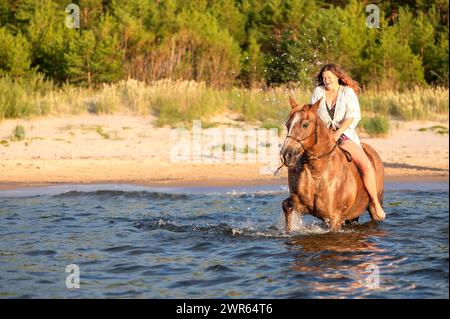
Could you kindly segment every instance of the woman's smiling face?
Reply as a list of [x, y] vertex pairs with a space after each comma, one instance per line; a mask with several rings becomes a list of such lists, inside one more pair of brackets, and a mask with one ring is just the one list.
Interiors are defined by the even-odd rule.
[[339, 78], [333, 73], [330, 71], [324, 71], [322, 75], [324, 85], [327, 90], [335, 88], [339, 87], [338, 86], [338, 82]]

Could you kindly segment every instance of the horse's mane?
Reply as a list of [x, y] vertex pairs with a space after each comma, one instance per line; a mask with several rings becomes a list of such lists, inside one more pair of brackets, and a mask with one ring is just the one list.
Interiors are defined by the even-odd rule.
[[317, 125], [323, 133], [324, 131], [326, 135], [326, 136], [330, 136], [332, 134], [326, 125], [320, 117], [318, 113], [315, 114], [315, 115], [317, 119]]

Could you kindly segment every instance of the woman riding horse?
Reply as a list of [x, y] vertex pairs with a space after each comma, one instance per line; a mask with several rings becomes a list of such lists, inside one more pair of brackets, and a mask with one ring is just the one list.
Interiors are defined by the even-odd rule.
[[334, 138], [343, 149], [350, 153], [361, 174], [364, 185], [370, 198], [370, 209], [373, 219], [380, 221], [385, 218], [385, 213], [378, 199], [375, 172], [371, 162], [362, 148], [355, 129], [361, 117], [359, 103], [357, 95], [359, 88], [358, 83], [349, 77], [344, 71], [334, 64], [327, 64], [321, 70], [317, 76], [316, 87], [313, 92], [311, 100], [312, 105], [321, 98], [318, 114], [322, 120], [333, 132]]

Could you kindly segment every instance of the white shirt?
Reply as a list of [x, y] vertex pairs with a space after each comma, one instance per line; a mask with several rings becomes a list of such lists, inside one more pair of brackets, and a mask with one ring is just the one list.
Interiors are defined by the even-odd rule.
[[353, 121], [343, 133], [351, 140], [361, 147], [359, 137], [358, 137], [355, 129], [361, 117], [359, 102], [356, 94], [353, 89], [347, 86], [340, 85], [338, 91], [335, 107], [334, 119], [331, 118], [327, 110], [325, 92], [325, 86], [317, 86], [314, 90], [311, 99], [311, 104], [313, 104], [322, 97], [323, 97], [319, 106], [318, 113], [320, 117], [328, 127], [332, 127], [335, 129], [339, 129], [344, 120], [352, 117]]

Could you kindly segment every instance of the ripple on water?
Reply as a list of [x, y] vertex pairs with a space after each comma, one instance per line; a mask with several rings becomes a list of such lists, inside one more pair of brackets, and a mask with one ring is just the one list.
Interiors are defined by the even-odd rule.
[[[385, 193], [385, 205], [388, 217], [384, 223], [365, 223], [369, 218], [367, 213], [359, 224], [346, 227], [340, 232], [332, 233], [320, 222], [312, 218], [297, 219], [295, 232], [285, 233], [281, 203], [288, 192], [259, 193], [255, 192], [207, 193], [171, 193], [144, 191], [74, 191], [55, 196], [45, 195], [37, 197], [1, 197], [1, 205], [6, 209], [0, 216], [0, 254], [2, 258], [0, 281], [3, 296], [36, 298], [48, 296], [65, 298], [69, 297], [150, 297], [181, 298], [204, 297], [231, 298], [235, 297], [256, 298], [376, 298], [448, 298], [448, 191], [398, 191], [393, 187]], [[78, 264], [87, 289], [69, 292], [64, 287], [66, 264]], [[367, 289], [365, 279], [374, 265], [380, 269], [380, 288], [375, 290]], [[54, 286], [60, 282], [63, 289]]]
[[216, 265], [211, 265], [204, 270], [216, 273], [232, 272], [233, 271], [232, 269], [220, 264], [214, 264]]
[[185, 194], [176, 194], [159, 192], [137, 191], [131, 191], [109, 190], [98, 190], [93, 192], [73, 191], [69, 191], [59, 194], [52, 196], [55, 198], [70, 198], [87, 197], [103, 199], [121, 197], [125, 199], [158, 200], [185, 200], [189, 199], [189, 195]]
[[113, 266], [107, 270], [109, 272], [107, 273], [118, 274], [129, 274], [138, 272], [142, 271], [147, 270], [147, 266], [139, 265], [129, 265], [128, 263], [126, 264], [122, 264]]
[[53, 250], [35, 250], [31, 251], [25, 252], [26, 255], [34, 257], [35, 256], [52, 256], [57, 254], [57, 252]]
[[100, 251], [107, 252], [123, 252], [131, 250], [136, 248], [135, 246], [127, 245], [123, 245], [119, 246], [116, 246], [103, 249]]

